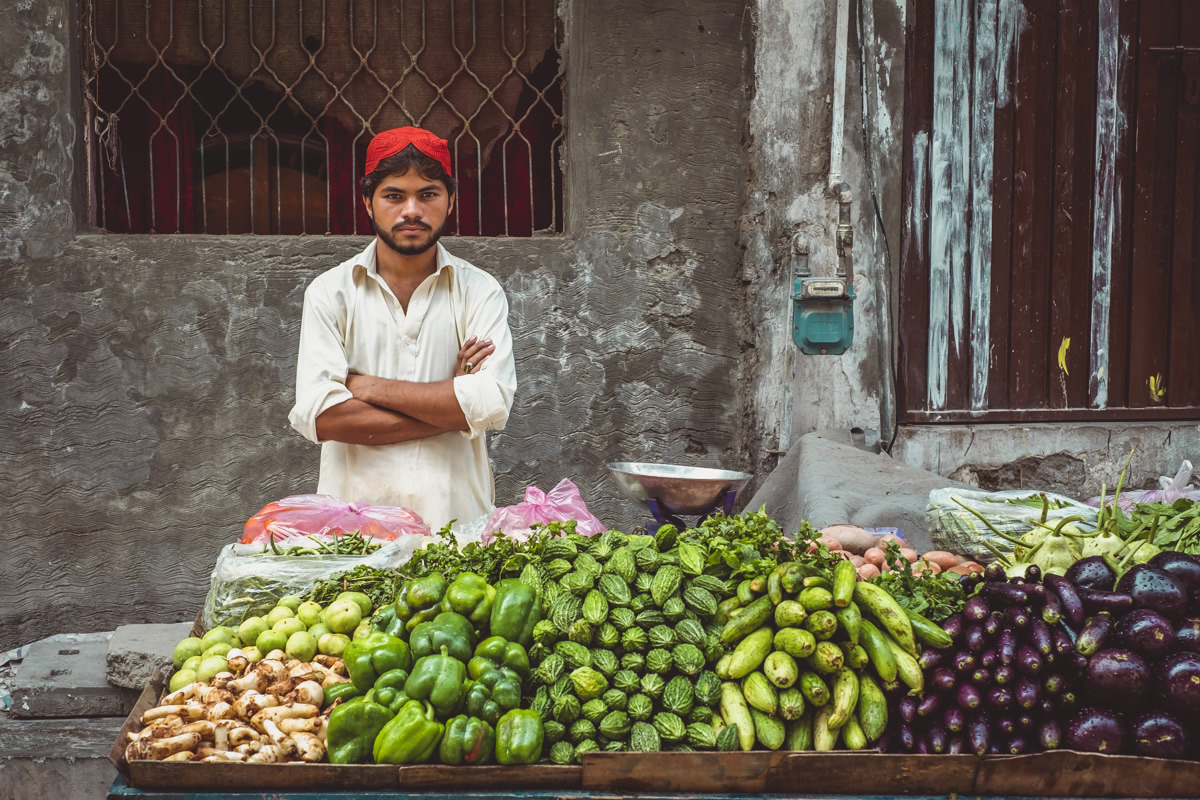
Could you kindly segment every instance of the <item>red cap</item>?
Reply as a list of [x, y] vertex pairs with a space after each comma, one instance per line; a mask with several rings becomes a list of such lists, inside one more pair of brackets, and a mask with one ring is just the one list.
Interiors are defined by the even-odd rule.
[[382, 132], [374, 137], [367, 148], [365, 174], [369, 174], [375, 170], [379, 162], [402, 151], [409, 145], [415, 145], [418, 150], [427, 156], [440, 162], [447, 175], [452, 175], [449, 150], [447, 142], [429, 131], [414, 127], [401, 127]]

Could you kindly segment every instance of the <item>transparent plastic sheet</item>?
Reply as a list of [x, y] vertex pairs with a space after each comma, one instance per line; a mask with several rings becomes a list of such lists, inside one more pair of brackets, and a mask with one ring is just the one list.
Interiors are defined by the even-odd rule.
[[[1128, 514], [1138, 503], [1164, 503], [1170, 505], [1181, 499], [1185, 499], [1200, 502], [1200, 486], [1190, 484], [1195, 472], [1191, 461], [1185, 460], [1173, 478], [1169, 476], [1159, 476], [1159, 490], [1145, 490], [1123, 491], [1118, 499], [1121, 509]], [[1087, 504], [1099, 508], [1100, 496], [1088, 499]], [[1112, 498], [1111, 493], [1105, 497], [1105, 502], [1111, 504]]]
[[378, 569], [395, 569], [407, 562], [415, 551], [434, 541], [432, 536], [421, 534], [400, 534], [396, 538], [383, 542], [381, 548], [366, 556], [307, 555], [295, 556], [275, 555], [262, 544], [229, 544], [221, 550], [212, 573], [209, 590], [202, 612], [203, 627], [206, 631], [217, 625], [237, 625], [247, 617], [267, 613], [284, 594], [305, 594], [318, 581], [363, 565]]
[[289, 496], [266, 505], [247, 521], [239, 543], [246, 544], [273, 540], [277, 541], [300, 536], [327, 536], [357, 533], [364, 537], [386, 540], [409, 534], [430, 535], [430, 529], [417, 513], [404, 507], [346, 503], [333, 496], [316, 494]]
[[934, 547], [968, 557], [982, 564], [992, 563], [997, 558], [987, 544], [1007, 557], [1012, 556], [1014, 544], [994, 534], [980, 518], [958, 503], [956, 499], [987, 519], [998, 530], [1018, 538], [1031, 531], [1042, 517], [1043, 509], [1040, 498], [1045, 497], [1049, 504], [1045, 522], [1051, 525], [1068, 517], [1079, 516], [1083, 518], [1078, 524], [1082, 530], [1094, 530], [1097, 522], [1098, 509], [1065, 496], [1052, 493], [1023, 490], [992, 492], [975, 491], [956, 488], [943, 488], [930, 491], [926, 513], [927, 529]]
[[492, 541], [495, 532], [500, 531], [511, 537], [523, 540], [528, 538], [534, 525], [574, 520], [578, 523], [575, 532], [588, 536], [597, 535], [607, 530], [606, 526], [590, 512], [577, 487], [570, 479], [564, 479], [547, 494], [535, 486], [527, 487], [523, 502], [510, 506], [497, 508], [488, 520], [481, 541], [486, 545]]

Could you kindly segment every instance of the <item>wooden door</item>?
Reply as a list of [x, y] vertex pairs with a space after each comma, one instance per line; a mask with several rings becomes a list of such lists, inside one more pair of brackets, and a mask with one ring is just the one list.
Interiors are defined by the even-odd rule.
[[985, 421], [1200, 418], [1200, 168], [1200, 1], [1173, 0], [912, 0], [908, 6], [904, 189], [905, 204], [901, 277], [901, 420], [910, 423]]

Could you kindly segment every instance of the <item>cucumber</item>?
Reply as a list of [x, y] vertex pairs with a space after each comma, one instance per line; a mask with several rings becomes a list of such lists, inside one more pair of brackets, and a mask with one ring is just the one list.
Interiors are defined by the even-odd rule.
[[859, 694], [859, 681], [856, 673], [852, 669], [843, 668], [835, 674], [832, 687], [832, 710], [827, 722], [830, 728], [838, 728], [845, 724], [857, 705]]
[[781, 565], [771, 572], [767, 580], [767, 593], [773, 604], [778, 605], [783, 599], [784, 595], [784, 591], [782, 583], [782, 575], [787, 567]]
[[865, 650], [862, 646], [854, 644], [848, 641], [839, 642], [839, 647], [842, 649], [844, 657], [844, 665], [857, 671], [863, 671], [870, 663], [870, 659]]
[[828, 752], [834, 750], [839, 739], [840, 729], [829, 727], [829, 719], [832, 714], [832, 708], [829, 704], [819, 708], [814, 712], [813, 727], [813, 749], [819, 752]]
[[742, 750], [748, 751], [753, 749], [756, 739], [753, 719], [748, 705], [745, 700], [737, 683], [731, 681], [723, 682], [721, 689], [720, 712], [727, 725], [731, 725], [737, 727], [739, 743]]
[[817, 611], [832, 609], [834, 606], [832, 593], [828, 589], [818, 586], [814, 586], [803, 589], [797, 598], [806, 611], [810, 614]]
[[832, 594], [834, 606], [841, 608], [848, 606], [853, 597], [854, 587], [858, 579], [857, 571], [852, 562], [848, 560], [842, 560], [834, 567]]
[[810, 706], [821, 707], [828, 703], [831, 695], [828, 687], [824, 681], [817, 673], [805, 670], [801, 672], [797, 684], [803, 696]]
[[813, 723], [814, 713], [812, 709], [806, 709], [800, 718], [788, 724], [785, 748], [790, 751], [808, 751], [813, 749]]
[[862, 619], [860, 629], [860, 644], [867, 653], [876, 672], [885, 683], [891, 683], [897, 679], [897, 664], [891, 649], [888, 644], [884, 634], [868, 620]]
[[864, 732], [860, 725], [857, 715], [852, 713], [847, 721], [843, 726], [841, 730], [841, 735], [842, 741], [848, 750], [862, 750], [866, 748], [868, 743]]
[[888, 710], [887, 701], [882, 689], [876, 681], [868, 674], [860, 674], [859, 698], [856, 710], [856, 715], [866, 738], [868, 742], [873, 742], [880, 738], [886, 729], [888, 721]]
[[924, 688], [924, 682], [923, 673], [917, 660], [910, 654], [897, 642], [893, 639], [885, 636], [885, 640], [891, 649], [897, 665], [897, 673], [901, 681], [909, 687], [912, 693], [921, 693]]
[[808, 631], [798, 628], [782, 628], [774, 635], [774, 649], [784, 652], [795, 658], [806, 658], [814, 652], [816, 645], [816, 638]]
[[721, 631], [720, 642], [725, 645], [734, 644], [760, 628], [770, 619], [774, 611], [774, 605], [769, 597], [763, 596], [743, 607], [741, 613], [729, 620]]
[[939, 649], [949, 648], [953, 643], [952, 637], [938, 625], [919, 613], [904, 609], [910, 621], [916, 639], [924, 644]]
[[860, 608], [851, 600], [845, 607], [835, 608], [833, 612], [837, 620], [850, 642], [857, 644], [859, 639], [862, 619]]
[[889, 593], [880, 587], [865, 581], [860, 581], [855, 584], [853, 597], [860, 607], [873, 615], [883, 628], [901, 647], [905, 651], [915, 658], [918, 653], [911, 621], [902, 608]]
[[783, 722], [752, 707], [750, 711], [758, 742], [770, 750], [779, 750], [786, 740], [787, 730]]
[[823, 675], [833, 675], [844, 666], [844, 657], [842, 651], [835, 643], [827, 641], [819, 641], [812, 655], [805, 659], [810, 668]]
[[740, 679], [755, 671], [763, 662], [772, 650], [773, 638], [773, 630], [768, 627], [763, 627], [744, 637], [734, 650], [728, 666], [729, 678]]

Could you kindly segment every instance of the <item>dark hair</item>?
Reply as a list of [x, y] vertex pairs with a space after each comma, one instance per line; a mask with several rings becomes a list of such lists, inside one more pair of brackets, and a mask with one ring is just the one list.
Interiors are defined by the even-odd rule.
[[361, 188], [363, 196], [370, 199], [381, 182], [390, 175], [399, 173], [404, 174], [414, 170], [427, 179], [442, 182], [450, 195], [456, 194], [457, 180], [447, 173], [439, 161], [422, 153], [414, 144], [410, 144], [398, 153], [381, 160], [373, 171], [361, 179]]

